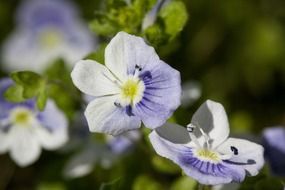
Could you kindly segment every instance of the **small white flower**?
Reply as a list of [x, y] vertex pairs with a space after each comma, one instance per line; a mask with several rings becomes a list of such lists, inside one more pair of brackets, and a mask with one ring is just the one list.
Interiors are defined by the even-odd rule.
[[263, 152], [263, 147], [250, 141], [236, 138], [228, 138], [229, 134], [229, 126], [227, 116], [223, 107], [221, 104], [208, 100], [201, 106], [193, 116], [191, 122], [187, 127], [187, 129], [181, 126], [173, 124], [165, 124], [165, 126], [155, 129], [150, 135], [150, 140], [155, 150], [158, 154], [171, 160], [180, 166], [187, 175], [194, 178], [202, 184], [218, 185], [233, 182], [242, 182], [247, 174], [253, 176], [257, 175], [264, 163]]
[[29, 100], [23, 103], [13, 104], [4, 100], [3, 95], [4, 91], [12, 84], [12, 81], [8, 79], [0, 80], [0, 108], [1, 112], [0, 117], [0, 153], [4, 153], [9, 152], [11, 157], [19, 166], [24, 167], [34, 163], [39, 158], [42, 148], [49, 150], [55, 150], [62, 146], [68, 139], [67, 125], [68, 125], [67, 121], [64, 115], [56, 106], [53, 101], [49, 100], [48, 101], [44, 111], [40, 112], [36, 109], [35, 100]]

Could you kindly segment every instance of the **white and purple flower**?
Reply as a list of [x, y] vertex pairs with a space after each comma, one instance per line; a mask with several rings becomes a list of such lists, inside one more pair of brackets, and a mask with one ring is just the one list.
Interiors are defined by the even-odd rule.
[[17, 19], [17, 27], [15, 31], [7, 41], [3, 48], [2, 56], [4, 65], [3, 68], [8, 71], [21, 70], [30, 70], [38, 72], [42, 72], [51, 63], [55, 60], [61, 58], [69, 65], [73, 66], [75, 62], [81, 59], [93, 50], [95, 42], [87, 27], [80, 19], [76, 10], [76, 7], [70, 2], [63, 0], [25, 0], [18, 10]]
[[263, 133], [263, 143], [265, 150], [265, 155], [270, 165], [270, 167], [273, 173], [278, 176], [285, 176], [285, 128], [280, 126], [278, 127], [267, 128]]
[[44, 111], [41, 112], [36, 109], [36, 104], [34, 100], [28, 100], [22, 103], [17, 103], [17, 104], [8, 102], [3, 98], [3, 94], [7, 88], [13, 84], [12, 80], [8, 79], [2, 79], [0, 82], [0, 111], [1, 109], [0, 118], [0, 153], [4, 153], [9, 152], [11, 157], [19, 166], [24, 167], [33, 163], [39, 158], [42, 148], [49, 150], [55, 150], [62, 146], [68, 139], [67, 125], [68, 125], [67, 121], [64, 115], [56, 106], [53, 101], [49, 100]]
[[85, 114], [89, 127], [92, 132], [102, 132], [114, 135], [140, 127], [142, 121], [146, 127], [153, 129], [160, 126], [169, 118], [180, 103], [181, 90], [180, 81], [180, 73], [162, 61], [158, 56], [153, 48], [147, 45], [143, 39], [120, 31], [111, 41], [106, 48], [105, 53], [105, 66], [92, 60], [82, 60], [77, 63], [72, 72], [71, 76], [76, 87], [86, 94], [96, 97], [87, 107]]
[[263, 147], [255, 143], [246, 140], [234, 138], [228, 138], [229, 132], [229, 126], [227, 116], [223, 107], [221, 104], [208, 100], [200, 107], [194, 115], [190, 124], [185, 128], [175, 124], [165, 124], [165, 126], [158, 128], [150, 134], [150, 140], [155, 150], [158, 154], [171, 160], [180, 166], [187, 175], [197, 180], [202, 184], [207, 184], [212, 185], [223, 184], [233, 182], [242, 182], [247, 174], [253, 176], [257, 175], [264, 163], [263, 152]]

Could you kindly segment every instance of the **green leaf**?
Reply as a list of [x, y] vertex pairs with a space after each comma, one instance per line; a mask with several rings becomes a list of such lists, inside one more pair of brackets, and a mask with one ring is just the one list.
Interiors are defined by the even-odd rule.
[[133, 190], [158, 190], [165, 189], [157, 182], [156, 181], [156, 180], [144, 175], [140, 176], [135, 180], [135, 181], [133, 185]]
[[40, 86], [40, 85], [42, 82], [42, 78], [39, 74], [29, 71], [22, 71], [18, 72], [15, 72], [11, 74], [11, 78], [18, 84], [24, 86]]
[[23, 87], [22, 96], [25, 99], [29, 99], [35, 97], [43, 87], [44, 84], [45, 86], [45, 81], [39, 74], [29, 71], [21, 71], [19, 72], [15, 72], [11, 74], [11, 78], [13, 79], [15, 83]]
[[170, 190], [184, 190], [195, 189], [195, 188], [197, 185], [198, 184], [197, 181], [187, 176], [182, 176], [184, 177], [181, 177], [172, 184]]
[[25, 99], [22, 94], [23, 94], [23, 87], [19, 85], [14, 85], [10, 87], [5, 91], [4, 95], [5, 99], [9, 100], [8, 101], [16, 103], [24, 101]]
[[177, 36], [179, 32], [181, 32], [185, 25], [188, 19], [188, 15], [187, 10], [183, 2], [179, 1], [172, 1], [166, 5], [161, 9], [159, 13], [159, 17], [163, 20], [165, 27], [165, 33], [171, 36], [171, 39]]
[[46, 91], [45, 93], [45, 89], [43, 89], [43, 91], [42, 89], [37, 97], [37, 101], [36, 99], [37, 106], [40, 111], [43, 111], [46, 105], [48, 97]]
[[90, 22], [89, 25], [90, 30], [99, 35], [106, 36], [110, 36], [116, 34], [119, 29], [118, 28], [116, 24], [110, 20], [105, 17], [101, 17], [103, 18], [97, 18]]
[[165, 158], [158, 156], [154, 156], [152, 159], [152, 163], [155, 169], [163, 173], [172, 174], [176, 174], [180, 173], [181, 169], [175, 164], [169, 160]]

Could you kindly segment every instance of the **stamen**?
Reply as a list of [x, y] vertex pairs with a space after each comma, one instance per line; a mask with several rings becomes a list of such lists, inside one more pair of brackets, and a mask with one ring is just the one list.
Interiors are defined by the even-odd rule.
[[139, 65], [135, 65], [135, 70], [134, 77], [138, 77], [140, 73], [142, 70], [142, 69]]
[[201, 133], [204, 138], [206, 143], [206, 147], [204, 148], [211, 148], [211, 144], [210, 141], [211, 139], [208, 134], [204, 132], [204, 130], [200, 127], [198, 123], [196, 124], [195, 124]]
[[120, 88], [122, 88], [122, 86], [121, 81], [114, 79], [116, 80], [112, 79], [103, 72], [101, 73], [109, 80]]
[[122, 107], [122, 105], [118, 102], [114, 102], [114, 105], [117, 107]]
[[197, 139], [197, 138], [194, 134], [194, 129], [197, 127], [195, 126], [194, 125], [190, 123], [190, 124], [187, 125], [187, 130], [189, 135], [191, 139], [196, 145], [200, 150], [202, 148], [198, 140]]

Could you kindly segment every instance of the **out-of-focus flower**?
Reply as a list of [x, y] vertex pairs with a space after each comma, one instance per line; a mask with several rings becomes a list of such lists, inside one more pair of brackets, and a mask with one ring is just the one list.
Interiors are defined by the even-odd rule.
[[96, 97], [87, 107], [85, 114], [89, 127], [92, 132], [101, 132], [116, 135], [129, 130], [135, 129], [140, 127], [141, 121], [149, 128], [155, 128], [160, 126], [169, 118], [180, 103], [181, 90], [180, 81], [180, 73], [159, 59], [154, 49], [146, 44], [143, 39], [120, 31], [111, 41], [106, 48], [105, 53], [105, 66], [94, 61], [90, 60], [82, 60], [77, 63], [71, 74], [74, 83], [83, 93]]
[[109, 168], [115, 162], [124, 155], [130, 152], [134, 146], [135, 143], [140, 139], [140, 135], [139, 131], [130, 131], [118, 136], [114, 137], [110, 135], [106, 135], [106, 139], [105, 143], [97, 141], [90, 141], [86, 147], [80, 152], [73, 157], [71, 159], [67, 164], [65, 168], [63, 173], [66, 178], [76, 178], [85, 176], [91, 173], [96, 163], [100, 164], [104, 168]]
[[81, 59], [93, 50], [95, 42], [88, 29], [84, 23], [80, 19], [74, 6], [66, 0], [26, 0], [18, 10], [17, 21], [17, 27], [15, 31], [7, 41], [3, 48], [2, 56], [3, 56], [4, 69], [8, 71], [19, 70], [30, 70], [38, 72], [42, 72], [46, 67], [56, 59], [62, 58], [68, 64], [72, 65], [77, 61]]
[[270, 165], [272, 172], [276, 175], [281, 176], [285, 176], [285, 128], [280, 126], [281, 127], [274, 127], [265, 129], [263, 133], [263, 142], [265, 149], [265, 155]]
[[191, 81], [184, 83], [182, 86], [182, 93], [181, 102], [181, 106], [186, 107], [190, 105], [198, 99], [200, 98], [201, 94], [201, 88], [198, 82]]
[[234, 138], [228, 138], [229, 132], [229, 126], [227, 116], [223, 107], [221, 104], [208, 100], [200, 107], [194, 115], [190, 124], [185, 128], [175, 124], [168, 124], [153, 131], [150, 135], [150, 140], [155, 150], [158, 154], [171, 160], [178, 164], [188, 176], [192, 177], [201, 183], [213, 185], [222, 184], [233, 182], [242, 182], [247, 174], [252, 175], [252, 176], [257, 175], [264, 163], [263, 152], [263, 147], [250, 141]]
[[53, 101], [49, 100], [44, 111], [41, 112], [37, 110], [35, 100], [29, 100], [22, 103], [18, 103], [16, 104], [5, 101], [3, 97], [4, 92], [13, 82], [9, 79], [2, 79], [0, 82], [0, 111], [1, 109], [0, 118], [0, 153], [10, 152], [9, 153], [11, 157], [19, 166], [24, 167], [33, 163], [39, 158], [42, 148], [49, 150], [54, 150], [62, 146], [67, 141], [68, 137], [67, 127], [68, 123], [64, 115], [56, 106]]

